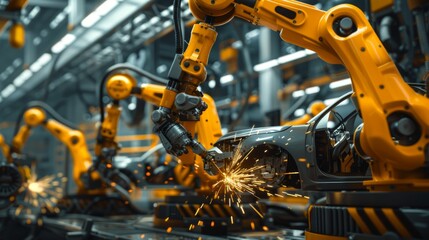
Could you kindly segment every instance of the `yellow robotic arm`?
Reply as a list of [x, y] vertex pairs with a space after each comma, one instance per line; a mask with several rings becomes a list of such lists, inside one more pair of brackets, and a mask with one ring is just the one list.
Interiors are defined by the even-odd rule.
[[24, 25], [18, 22], [16, 18], [20, 16], [15, 14], [27, 6], [28, 0], [10, 0], [5, 10], [11, 13], [11, 15], [17, 15], [11, 19], [0, 17], [0, 37], [10, 20], [12, 20], [12, 25], [10, 29], [9, 37], [9, 41], [12, 47], [17, 48], [21, 48], [24, 46], [25, 42], [25, 32]]
[[3, 135], [1, 133], [0, 136], [0, 148], [4, 157], [6, 158], [8, 156], [9, 152], [10, 151], [9, 146], [6, 142]]
[[[54, 119], [48, 119], [45, 110], [41, 107], [30, 107], [24, 112], [23, 119], [25, 124], [21, 126], [17, 134], [14, 136], [10, 150], [7, 155], [8, 161], [13, 162], [13, 153], [21, 153], [26, 141], [31, 133], [31, 129], [38, 126], [42, 126], [60, 141], [66, 145], [70, 152], [74, 161], [73, 164], [73, 177], [78, 189], [78, 194], [87, 193], [86, 187], [82, 179], [83, 174], [87, 173], [92, 163], [92, 157], [87, 147], [85, 138], [82, 132], [78, 130], [70, 128], [70, 127]], [[93, 177], [98, 178], [95, 175]]]
[[[102, 124], [99, 132], [101, 136], [97, 149], [101, 149], [110, 146], [118, 146], [114, 140], [116, 136], [118, 123], [121, 111], [119, 101], [127, 98], [133, 95], [154, 105], [160, 106], [162, 97], [165, 90], [164, 86], [152, 84], [143, 84], [137, 87], [137, 82], [131, 75], [123, 73], [112, 73], [107, 80], [106, 85], [107, 93], [114, 100], [107, 106], [106, 115]], [[201, 98], [207, 106], [207, 110], [202, 113], [201, 117], [202, 121], [195, 122], [192, 129], [193, 132], [198, 133], [198, 139], [205, 148], [212, 148], [214, 144], [221, 135], [221, 127], [214, 100], [209, 95], [205, 95]], [[217, 177], [211, 176], [204, 171], [203, 167], [204, 165], [201, 157], [197, 156], [191, 151], [190, 154], [194, 160], [189, 164], [180, 157], [181, 162], [175, 170], [176, 176], [184, 172], [182, 168], [190, 167], [194, 169], [196, 174], [200, 177], [201, 183], [201, 190], [208, 190], [212, 182]], [[181, 184], [187, 185], [191, 185], [190, 181], [186, 181]], [[184, 99], [188, 102], [196, 99]]]
[[[206, 79], [204, 67], [216, 36], [214, 26], [226, 23], [236, 16], [254, 24], [264, 26], [278, 32], [283, 40], [314, 51], [325, 61], [335, 64], [343, 64], [347, 69], [351, 77], [354, 92], [353, 97], [365, 124], [355, 133], [355, 145], [360, 154], [369, 156], [373, 160], [371, 165], [373, 180], [366, 183], [373, 189], [386, 189], [393, 184], [401, 188], [429, 188], [429, 183], [426, 178], [425, 168], [429, 161], [425, 156], [429, 145], [429, 114], [427, 110], [429, 99], [414, 92], [404, 81], [392, 60], [363, 13], [358, 8], [351, 5], [339, 5], [327, 11], [320, 10], [310, 5], [296, 1], [272, 0], [189, 0], [189, 7], [196, 18], [204, 22], [194, 25], [188, 47], [182, 55], [177, 56], [170, 71], [170, 82], [163, 95], [160, 109], [154, 112], [153, 119], [158, 126], [157, 131], [160, 136], [164, 135], [171, 141], [175, 141], [175, 136], [168, 136], [169, 126], [176, 126], [176, 120], [181, 111], [174, 104], [176, 96], [182, 92], [197, 96], [196, 87]], [[188, 139], [186, 146], [193, 146]], [[202, 153], [202, 149], [192, 149]]]

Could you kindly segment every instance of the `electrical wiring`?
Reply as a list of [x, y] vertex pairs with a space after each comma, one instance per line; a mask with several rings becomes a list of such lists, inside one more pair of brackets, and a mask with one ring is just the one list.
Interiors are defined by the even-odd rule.
[[[79, 99], [85, 106], [86, 109], [88, 109], [93, 106], [93, 102], [92, 104], [90, 100], [89, 102], [84, 96], [84, 93], [90, 91], [85, 91], [85, 90], [81, 88], [81, 84], [79, 84], [79, 81], [76, 81], [75, 84], [76, 91]], [[90, 90], [91, 94], [93, 94], [92, 90], [91, 92]]]
[[174, 26], [175, 40], [176, 50], [176, 54], [183, 54], [184, 42], [183, 38], [184, 39], [182, 30], [181, 11], [180, 6], [181, 8], [181, 0], [174, 0], [173, 5], [173, 18]]
[[49, 86], [51, 82], [53, 77], [56, 70], [56, 66], [61, 56], [64, 51], [62, 51], [54, 56], [54, 60], [53, 60], [49, 74], [47, 79], [45, 80], [44, 85], [44, 94], [42, 98], [43, 101], [47, 101], [47, 100], [49, 96]]
[[29, 108], [37, 107], [42, 109], [52, 117], [52, 118], [61, 123], [72, 129], [78, 129], [74, 124], [64, 118], [60, 115], [51, 107], [45, 103], [41, 101], [33, 101], [28, 103], [26, 107], [21, 111], [16, 122], [15, 121], [15, 126], [13, 136], [16, 136], [19, 130], [22, 120], [24, 114], [26, 110], [31, 109]]

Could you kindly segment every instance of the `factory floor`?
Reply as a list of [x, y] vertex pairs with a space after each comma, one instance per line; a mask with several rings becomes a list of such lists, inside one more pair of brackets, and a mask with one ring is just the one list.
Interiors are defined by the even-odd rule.
[[261, 231], [232, 232], [225, 235], [218, 236], [201, 234], [198, 228], [193, 231], [189, 231], [183, 228], [172, 228], [162, 229], [153, 227], [153, 217], [149, 215], [137, 215], [123, 216], [103, 218], [86, 215], [71, 214], [58, 217], [49, 218], [44, 217], [39, 220], [39, 224], [28, 224], [28, 220], [23, 222], [18, 219], [2, 219], [3, 225], [1, 232], [0, 239], [39, 239], [48, 240], [53, 239], [57, 240], [66, 239], [114, 239], [118, 240], [157, 239], [246, 239], [289, 239], [293, 240], [304, 239], [304, 231], [300, 230], [286, 229], [281, 229]]

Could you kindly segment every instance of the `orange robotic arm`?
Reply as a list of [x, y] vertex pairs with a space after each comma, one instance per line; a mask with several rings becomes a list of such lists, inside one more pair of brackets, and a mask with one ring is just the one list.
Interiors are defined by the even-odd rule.
[[[109, 95], [113, 100], [113, 104], [108, 105], [105, 118], [102, 124], [102, 128], [101, 133], [106, 132], [115, 133], [108, 137], [113, 140], [116, 135], [117, 122], [119, 121], [120, 112], [119, 104], [115, 104], [117, 101], [128, 98], [131, 94], [150, 103], [157, 106], [160, 106], [162, 97], [166, 88], [163, 86], [151, 84], [142, 84], [141, 86], [137, 86], [136, 81], [132, 76], [122, 73], [111, 74], [106, 83], [106, 88]], [[198, 134], [198, 140], [200, 141], [204, 148], [212, 148], [214, 144], [221, 135], [221, 127], [214, 100], [209, 95], [205, 95], [201, 98], [207, 106], [207, 110], [204, 111], [201, 116], [202, 121], [195, 122], [192, 131]], [[195, 169], [196, 174], [200, 177], [202, 184], [202, 188], [210, 185], [203, 183], [208, 183], [215, 178], [206, 173], [203, 168], [203, 162], [200, 156], [196, 156], [192, 151], [189, 154], [193, 160], [191, 166], [196, 168]], [[186, 164], [186, 159], [182, 161], [182, 157], [179, 157], [182, 164], [188, 166], [191, 164]], [[175, 170], [175, 173], [180, 175], [180, 169], [182, 165]], [[116, 110], [115, 112], [109, 111], [113, 106]], [[193, 184], [187, 182], [185, 185]], [[119, 114], [115, 114], [117, 110]]]
[[[206, 79], [206, 71], [205, 66], [207, 65], [210, 52], [216, 38], [217, 34], [212, 25], [205, 23], [200, 23], [193, 26], [190, 42], [186, 50], [183, 54], [176, 54], [169, 73], [169, 82], [163, 93], [159, 108], [152, 113], [152, 119], [155, 124], [154, 130], [159, 136], [164, 146], [169, 153], [180, 157], [183, 164], [191, 167], [196, 161], [196, 154], [205, 159], [210, 155], [205, 146], [200, 143], [196, 138], [196, 125], [203, 117], [204, 112], [208, 107], [207, 103], [200, 98], [204, 95], [196, 88]], [[216, 131], [216, 134], [220, 133], [220, 131]], [[198, 137], [203, 135], [199, 133]]]
[[48, 119], [44, 110], [39, 107], [31, 107], [25, 111], [23, 116], [25, 124], [20, 129], [13, 139], [11, 150], [8, 155], [8, 159], [12, 159], [12, 152], [20, 153], [31, 132], [31, 129], [38, 126], [44, 126], [50, 133], [67, 146], [71, 154], [74, 161], [73, 164], [73, 178], [78, 188], [78, 192], [81, 193], [85, 192], [85, 186], [81, 176], [89, 171], [88, 170], [92, 163], [92, 157], [88, 150], [85, 138], [82, 132], [71, 128], [53, 119]]
[[[332, 64], [343, 64], [348, 70], [351, 77], [354, 92], [353, 96], [365, 125], [355, 134], [355, 143], [359, 152], [370, 157], [373, 161], [371, 165], [372, 169], [373, 181], [366, 183], [374, 189], [383, 189], [387, 186], [399, 183], [406, 187], [429, 188], [429, 184], [425, 177], [425, 167], [429, 164], [429, 160], [425, 157], [429, 144], [429, 114], [427, 110], [429, 99], [415, 93], [403, 80], [397, 68], [361, 10], [351, 5], [339, 5], [327, 11], [320, 10], [310, 5], [296, 1], [272, 0], [189, 0], [190, 9], [196, 18], [207, 23], [194, 24], [191, 38], [187, 49], [173, 64], [170, 76], [170, 84], [164, 92], [160, 109], [154, 112], [153, 120], [159, 127], [157, 132], [161, 135], [167, 135], [169, 127], [162, 128], [165, 122], [176, 122], [177, 116], [180, 112], [174, 104], [176, 96], [183, 92], [197, 96], [196, 87], [204, 81], [205, 75], [204, 67], [216, 35], [213, 26], [223, 24], [236, 16], [254, 24], [264, 26], [278, 32], [283, 40], [317, 52], [322, 59]], [[187, 130], [187, 124], [183, 124]]]
[[[129, 75], [120, 73], [122, 74], [113, 74], [107, 81], [106, 87], [109, 95], [114, 101], [117, 101], [128, 98], [129, 96], [133, 95], [154, 105], [160, 106], [163, 95], [166, 88], [163, 86], [152, 84], [142, 84], [139, 88], [136, 84], [134, 78]], [[202, 98], [207, 105], [207, 110], [203, 112], [201, 116], [204, 120], [196, 124], [194, 131], [197, 131], [202, 144], [207, 148], [213, 147], [213, 145], [221, 135], [220, 121], [217, 112], [214, 100], [208, 95], [204, 95]], [[111, 114], [108, 109], [105, 122], [113, 122], [114, 124], [106, 125], [106, 132], [110, 132], [116, 136], [116, 130], [112, 130], [111, 127], [116, 126], [119, 119], [119, 114]], [[114, 105], [118, 107], [119, 109], [119, 105]], [[110, 104], [111, 107], [114, 104]], [[113, 120], [106, 120], [111, 119]]]
[[0, 148], [2, 152], [4, 157], [7, 158], [8, 155], [10, 150], [8, 145], [5, 140], [3, 135], [0, 134]]
[[[10, 20], [12, 20], [12, 25], [10, 29], [9, 37], [9, 41], [12, 47], [17, 48], [21, 48], [24, 46], [25, 40], [25, 34], [24, 25], [16, 21], [18, 19], [7, 19], [0, 17], [0, 36]], [[11, 13], [16, 12], [14, 13], [21, 11], [27, 5], [28, 1], [29, 0], [10, 0], [5, 10], [11, 12]], [[18, 15], [12, 18], [16, 18], [20, 15]]]

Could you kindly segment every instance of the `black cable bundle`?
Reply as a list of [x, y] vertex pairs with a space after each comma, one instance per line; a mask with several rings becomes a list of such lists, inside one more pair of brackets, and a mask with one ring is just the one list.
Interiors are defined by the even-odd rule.
[[173, 18], [174, 26], [175, 40], [176, 50], [176, 54], [181, 54], [183, 53], [184, 45], [183, 34], [182, 30], [181, 11], [181, 0], [174, 0], [173, 5]]
[[30, 108], [37, 107], [43, 109], [47, 113], [54, 119], [70, 128], [74, 129], [78, 129], [74, 124], [64, 118], [60, 115], [51, 107], [47, 104], [41, 101], [32, 101], [27, 104], [26, 108], [21, 111], [15, 124], [14, 132], [13, 136], [16, 136], [19, 130], [23, 116], [26, 110]]

